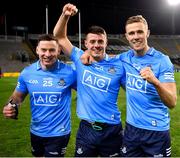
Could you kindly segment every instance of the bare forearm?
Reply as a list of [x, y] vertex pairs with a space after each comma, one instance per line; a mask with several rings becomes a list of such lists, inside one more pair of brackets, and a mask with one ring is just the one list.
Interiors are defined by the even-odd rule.
[[15, 90], [11, 96], [10, 95], [9, 101], [12, 101], [14, 103], [18, 104], [18, 105], [22, 103], [24, 100], [27, 94], [21, 93], [16, 91]]
[[143, 68], [140, 72], [140, 74], [142, 78], [147, 80], [150, 83], [154, 85], [162, 101], [166, 106], [170, 108], [174, 108], [176, 104], [177, 97], [176, 90], [176, 84], [174, 83], [161, 83], [155, 76], [151, 69], [151, 67], [147, 67]]
[[3, 110], [3, 114], [6, 118], [17, 119], [18, 114], [18, 110], [19, 106], [23, 101], [25, 98], [27, 94], [25, 93], [18, 92], [15, 90], [9, 99], [9, 100], [5, 106], [4, 106]]
[[154, 85], [162, 101], [166, 106], [170, 108], [170, 109], [175, 107], [177, 99], [176, 88], [175, 83], [162, 83], [158, 82], [155, 84]]
[[59, 40], [63, 38], [66, 38], [67, 36], [67, 24], [69, 20], [69, 16], [65, 16], [64, 13], [62, 13], [59, 19], [54, 28], [53, 32], [54, 36], [56, 36]]
[[75, 5], [69, 3], [67, 4], [63, 7], [62, 13], [56, 25], [55, 26], [54, 31], [53, 29], [53, 34], [57, 37], [61, 39], [62, 38], [66, 38], [67, 36], [67, 24], [70, 17], [70, 16], [74, 16], [77, 12], [78, 10]]
[[70, 56], [72, 51], [73, 46], [69, 39], [68, 40], [67, 33], [67, 26], [70, 16], [74, 16], [77, 12], [77, 8], [73, 5], [69, 3], [67, 4], [63, 7], [62, 15], [61, 13], [61, 15], [57, 22], [57, 23], [54, 28], [53, 32], [54, 36], [58, 38], [59, 45], [60, 45], [62, 49], [65, 54], [65, 55]]

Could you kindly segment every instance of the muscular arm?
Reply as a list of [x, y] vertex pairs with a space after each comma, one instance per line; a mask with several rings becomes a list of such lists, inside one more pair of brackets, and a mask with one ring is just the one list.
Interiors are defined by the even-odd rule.
[[10, 99], [13, 99], [14, 102], [18, 104], [21, 104], [24, 100], [27, 95], [26, 93], [23, 93], [15, 90], [11, 96]]
[[177, 99], [176, 88], [176, 84], [174, 83], [162, 83], [158, 82], [155, 84], [153, 85], [155, 86], [158, 93], [163, 103], [170, 108], [174, 108], [176, 104]]
[[77, 10], [75, 6], [71, 4], [66, 4], [63, 9], [62, 13], [54, 28], [53, 32], [54, 36], [58, 38], [59, 43], [62, 48], [62, 49], [65, 54], [66, 55], [70, 56], [71, 54], [71, 53], [73, 46], [71, 42], [69, 40], [67, 36], [67, 26], [70, 16], [72, 16], [76, 14]]
[[[27, 94], [19, 92], [15, 90], [9, 99], [9, 102], [11, 99], [13, 103], [18, 104], [18, 105], [22, 103], [25, 98]], [[10, 103], [8, 103], [8, 104], [4, 106], [3, 111], [4, 116], [7, 118], [14, 118], [14, 117], [16, 114], [16, 112], [14, 108], [10, 106]]]
[[161, 83], [154, 75], [150, 67], [145, 67], [147, 68], [142, 69], [140, 73], [141, 77], [145, 79], [150, 83], [152, 83], [155, 87], [162, 101], [166, 106], [170, 108], [170, 109], [175, 107], [177, 99], [176, 86], [176, 84], [174, 83]]

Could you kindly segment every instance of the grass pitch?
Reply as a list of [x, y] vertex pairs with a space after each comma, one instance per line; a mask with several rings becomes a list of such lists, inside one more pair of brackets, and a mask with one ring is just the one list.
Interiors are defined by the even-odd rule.
[[[16, 85], [17, 78], [1, 78], [0, 81], [0, 111], [1, 109], [0, 118], [0, 157], [32, 157], [30, 147], [30, 139], [29, 128], [31, 115], [30, 112], [29, 101], [29, 97], [26, 98], [21, 107], [19, 111], [19, 119], [17, 120], [5, 119], [2, 114], [2, 109], [9, 97], [13, 91]], [[177, 86], [177, 91], [178, 95], [177, 106], [172, 110], [170, 110], [171, 122], [171, 127], [170, 132], [171, 130], [172, 148], [172, 157], [180, 157], [180, 152], [179, 148], [180, 140], [180, 73], [176, 73], [175, 75]], [[66, 154], [66, 157], [73, 157], [74, 153], [76, 133], [79, 123], [80, 120], [77, 118], [76, 113], [76, 93], [77, 92], [73, 91], [72, 100], [72, 117], [71, 115], [72, 121], [72, 131], [70, 140]], [[121, 88], [120, 93], [120, 94], [118, 98], [118, 102], [119, 108], [122, 114], [122, 122], [124, 126], [125, 120], [125, 115], [126, 111], [125, 106], [126, 101], [125, 98], [125, 93]]]

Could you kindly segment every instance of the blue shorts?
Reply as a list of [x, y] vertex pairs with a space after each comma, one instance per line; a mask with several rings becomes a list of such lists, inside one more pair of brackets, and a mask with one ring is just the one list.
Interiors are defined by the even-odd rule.
[[68, 142], [69, 142], [70, 134], [64, 136], [50, 137], [43, 137], [37, 136], [31, 133], [30, 132], [31, 138], [31, 149], [33, 156], [38, 157], [63, 157], [65, 154]]
[[125, 128], [123, 142], [122, 155], [125, 157], [170, 157], [171, 155], [171, 143], [170, 134], [168, 130], [166, 131], [156, 131], [148, 130], [137, 128], [127, 123]]
[[75, 157], [95, 157], [99, 156], [104, 157], [120, 157], [121, 150], [120, 150], [122, 146], [122, 127], [121, 123], [116, 125], [102, 123], [98, 123], [94, 124], [88, 122], [84, 120], [81, 120], [77, 134], [76, 139], [76, 146]]

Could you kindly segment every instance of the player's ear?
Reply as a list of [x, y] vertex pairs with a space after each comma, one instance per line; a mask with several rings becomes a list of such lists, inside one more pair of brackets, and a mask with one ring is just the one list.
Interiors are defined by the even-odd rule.
[[150, 30], [148, 30], [147, 33], [147, 39], [150, 35]]
[[108, 45], [108, 39], [106, 37], [106, 48]]
[[57, 47], [58, 51], [58, 54], [60, 54], [62, 50], [62, 48], [58, 42], [58, 49]]
[[60, 56], [60, 54], [62, 50], [62, 48], [59, 44], [58, 49], [58, 53]]
[[128, 41], [130, 41], [128, 39], [128, 35], [129, 34], [125, 33], [125, 36]]
[[36, 54], [40, 54], [38, 53], [39, 51], [39, 47], [37, 45], [36, 50]]
[[84, 40], [84, 44], [87, 49], [88, 47], [87, 40]]

